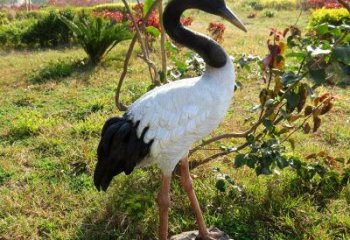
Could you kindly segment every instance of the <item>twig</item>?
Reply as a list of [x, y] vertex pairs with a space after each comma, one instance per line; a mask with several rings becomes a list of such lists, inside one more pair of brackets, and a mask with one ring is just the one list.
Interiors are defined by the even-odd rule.
[[317, 110], [324, 105], [325, 102], [331, 99], [331, 97], [327, 97], [329, 98], [324, 99], [319, 105], [315, 107], [311, 113], [311, 114], [306, 117], [305, 118], [303, 122], [290, 133], [280, 142], [282, 143], [286, 141], [296, 132], [301, 129], [310, 118], [313, 117], [313, 113]]
[[233, 149], [220, 152], [213, 155], [203, 160], [198, 161], [200, 160], [191, 161], [190, 164], [190, 168], [191, 170], [198, 167], [199, 166], [207, 163], [219, 157], [225, 156], [235, 152], [238, 152], [242, 150], [248, 146], [249, 146], [249, 143], [247, 142], [238, 147]]
[[166, 38], [163, 23], [163, 6], [161, 2], [159, 5], [159, 10], [158, 8], [159, 14], [159, 19], [162, 27], [161, 34], [161, 38], [160, 43], [161, 47], [162, 65], [162, 69], [163, 79], [160, 80], [163, 81], [165, 84], [167, 81], [167, 62], [165, 48], [165, 42]]
[[[148, 65], [150, 69], [150, 73], [152, 80], [153, 83], [157, 85], [159, 85], [159, 81], [157, 78], [158, 73], [154, 63], [150, 60], [146, 49], [144, 41], [143, 41], [141, 33], [138, 25], [127, 2], [125, 1], [127, 0], [122, 0], [129, 14], [133, 24], [136, 31], [136, 33], [139, 43], [140, 43], [143, 54], [143, 57], [142, 57], [146, 62]], [[153, 77], [152, 71], [153, 69], [154, 75]]]
[[137, 38], [137, 36], [135, 35], [132, 40], [129, 47], [127, 54], [125, 58], [123, 67], [123, 71], [120, 77], [116, 91], [115, 96], [115, 103], [118, 110], [122, 111], [126, 111], [127, 108], [121, 103], [120, 103], [119, 99], [122, 85], [124, 81], [125, 77], [127, 73], [129, 61], [133, 51]]
[[[129, 61], [130, 61], [131, 55], [134, 49], [135, 44], [137, 39], [137, 36], [135, 35], [130, 44], [129, 47], [127, 54], [124, 61], [124, 66], [123, 71], [119, 79], [118, 84], [118, 85], [115, 96], [115, 104], [117, 108], [121, 111], [125, 111], [127, 109], [126, 108], [123, 104], [119, 102], [120, 91], [125, 78], [127, 73]], [[162, 0], [156, 0], [150, 8], [148, 12], [144, 18], [145, 20], [142, 24], [142, 29], [144, 29], [146, 25], [147, 20], [150, 16], [152, 12], [155, 8], [161, 1]]]

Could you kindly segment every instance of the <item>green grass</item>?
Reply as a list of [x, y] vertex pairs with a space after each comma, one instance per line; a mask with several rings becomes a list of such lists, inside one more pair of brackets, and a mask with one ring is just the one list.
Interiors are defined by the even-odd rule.
[[[96, 149], [102, 124], [108, 117], [120, 114], [114, 107], [114, 93], [119, 75], [122, 69], [122, 60], [127, 50], [127, 43], [123, 43], [114, 50], [102, 64], [94, 69], [78, 69], [62, 63], [59, 59], [69, 62], [78, 62], [86, 57], [81, 49], [72, 49], [37, 51], [17, 51], [9, 53], [1, 53], [0, 68], [0, 239], [156, 239], [158, 222], [155, 200], [160, 181], [160, 172], [156, 169], [138, 170], [128, 177], [121, 175], [115, 178], [108, 193], [98, 193], [93, 186], [92, 176], [96, 158]], [[234, 155], [217, 160], [199, 168], [192, 172], [195, 179], [194, 185], [208, 225], [215, 225], [237, 239], [348, 239], [350, 235], [350, 187], [346, 188], [337, 196], [316, 195], [303, 187], [292, 171], [286, 170], [280, 176], [258, 177], [248, 168], [232, 169]], [[336, 86], [317, 89], [321, 92], [328, 91], [337, 95], [337, 103], [333, 113], [324, 118], [324, 124], [318, 133], [312, 136], [300, 134], [295, 136], [296, 144], [295, 154], [302, 157], [323, 150], [335, 156], [350, 159], [350, 143], [350, 88]], [[277, 11], [273, 19], [260, 15], [255, 19], [246, 19], [248, 12], [239, 13], [247, 24], [249, 32], [245, 34], [227, 25], [224, 46], [230, 54], [237, 55], [242, 53], [266, 55], [266, 40], [271, 26], [282, 29], [295, 22], [299, 13], [295, 11]], [[258, 94], [263, 84], [259, 79], [247, 78], [245, 71], [239, 71], [238, 76], [244, 87], [237, 92], [227, 117], [214, 134], [229, 131], [238, 131], [246, 129], [244, 119], [250, 116], [246, 110], [259, 101]], [[172, 185], [172, 204], [170, 212], [170, 234], [196, 228], [194, 217], [184, 192], [180, 186], [178, 177], [174, 177]], [[150, 83], [145, 64], [134, 55], [122, 93], [122, 101], [128, 105], [145, 92]], [[215, 186], [217, 172], [212, 170], [215, 166], [233, 179], [242, 189], [228, 188], [226, 192], [218, 192]], [[193, 28], [204, 32], [208, 23], [207, 19], [221, 21], [217, 18], [196, 13]], [[303, 28], [307, 26], [308, 13], [303, 13], [299, 23]], [[60, 75], [55, 72], [55, 62], [70, 74]], [[203, 150], [194, 157], [201, 158], [211, 153]], [[33, 76], [38, 76], [39, 81], [33, 81]], [[49, 74], [42, 74], [46, 69]]]

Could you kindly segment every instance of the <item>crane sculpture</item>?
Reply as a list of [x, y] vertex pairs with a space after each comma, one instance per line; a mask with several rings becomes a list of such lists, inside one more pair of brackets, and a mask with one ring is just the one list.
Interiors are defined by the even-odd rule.
[[219, 125], [228, 109], [233, 96], [235, 81], [235, 73], [233, 63], [220, 45], [208, 37], [194, 32], [181, 25], [180, 18], [183, 12], [188, 9], [198, 9], [214, 15], [220, 16], [245, 32], [245, 27], [235, 14], [227, 7], [224, 0], [171, 0], [164, 11], [163, 18], [164, 28], [169, 36], [176, 42], [198, 53], [204, 60], [206, 64], [206, 69], [202, 76], [175, 81], [156, 88], [144, 95], [131, 105], [122, 117], [115, 117], [107, 120], [103, 127], [100, 141], [97, 152], [98, 160], [94, 175], [94, 183], [98, 190], [106, 191], [113, 177], [123, 172], [127, 175], [131, 173], [135, 167], [143, 167], [155, 164], [161, 169], [163, 176], [157, 199], [159, 210], [160, 225], [159, 232], [159, 240], [166, 240], [168, 236], [168, 209], [170, 205], [170, 185], [172, 173], [176, 165], [180, 162], [181, 182], [189, 198], [197, 220], [200, 237], [205, 240], [219, 239], [218, 233], [208, 231], [192, 185], [192, 181], [189, 170], [188, 155], [189, 150], [194, 142], [201, 140]]

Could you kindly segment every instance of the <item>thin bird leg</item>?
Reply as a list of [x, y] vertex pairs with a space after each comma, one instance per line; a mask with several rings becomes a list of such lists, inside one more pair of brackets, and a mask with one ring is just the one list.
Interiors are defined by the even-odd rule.
[[189, 168], [188, 157], [186, 157], [181, 160], [181, 166], [180, 164], [181, 172], [181, 183], [189, 198], [197, 220], [199, 231], [200, 236], [206, 236], [209, 234], [208, 233], [200, 207], [192, 185], [192, 179], [190, 175]]
[[159, 207], [159, 219], [160, 223], [159, 232], [159, 240], [167, 240], [168, 234], [168, 209], [170, 205], [170, 188], [171, 176], [167, 176], [163, 175], [163, 177], [157, 200]]

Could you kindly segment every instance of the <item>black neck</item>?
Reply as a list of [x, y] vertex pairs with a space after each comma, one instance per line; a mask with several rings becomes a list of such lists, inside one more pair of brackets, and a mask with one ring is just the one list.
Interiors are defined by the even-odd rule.
[[198, 8], [192, 1], [186, 0], [172, 0], [167, 6], [164, 12], [163, 17], [163, 21], [164, 27], [167, 33], [174, 41], [187, 47], [198, 53], [204, 60], [207, 64], [213, 67], [218, 68], [222, 67], [226, 64], [227, 60], [227, 56], [222, 47], [213, 40], [207, 37], [191, 31], [183, 26], [180, 21], [180, 17], [185, 10], [194, 8]]

